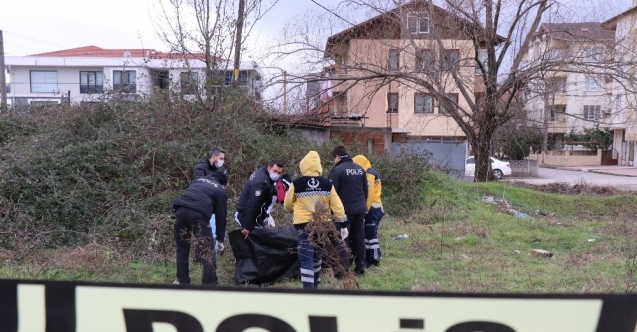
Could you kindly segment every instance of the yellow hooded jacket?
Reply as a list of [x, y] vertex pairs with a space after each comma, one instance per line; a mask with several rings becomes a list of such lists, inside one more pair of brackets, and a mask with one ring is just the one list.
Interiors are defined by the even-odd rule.
[[284, 202], [284, 209], [289, 212], [293, 212], [294, 224], [303, 224], [309, 222], [317, 202], [324, 202], [333, 212], [338, 222], [344, 222], [347, 220], [341, 200], [338, 196], [332, 184], [328, 179], [321, 177], [322, 172], [322, 168], [319, 155], [316, 151], [310, 151], [300, 162], [300, 169], [303, 175], [293, 181], [289, 189], [286, 194]]
[[362, 167], [366, 171], [366, 175], [369, 189], [368, 191], [367, 206], [368, 211], [372, 207], [382, 208], [381, 196], [381, 192], [382, 188], [380, 176], [376, 170], [371, 167], [371, 163], [364, 155], [358, 155], [353, 158], [354, 163], [355, 163]]

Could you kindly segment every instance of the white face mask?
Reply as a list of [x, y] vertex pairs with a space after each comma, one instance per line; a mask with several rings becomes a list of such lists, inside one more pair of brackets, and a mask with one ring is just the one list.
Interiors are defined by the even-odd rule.
[[275, 173], [269, 173], [269, 176], [272, 181], [277, 181], [279, 179], [279, 175]]
[[224, 162], [224, 160], [218, 160], [215, 162], [215, 166], [218, 168], [221, 168], [223, 166]]

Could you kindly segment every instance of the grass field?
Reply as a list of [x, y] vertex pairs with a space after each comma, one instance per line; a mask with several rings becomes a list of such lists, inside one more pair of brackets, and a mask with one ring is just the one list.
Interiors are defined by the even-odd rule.
[[[383, 260], [380, 266], [369, 268], [367, 275], [357, 279], [360, 289], [452, 292], [599, 293], [635, 291], [637, 262], [637, 195], [628, 194], [603, 197], [582, 195], [571, 196], [546, 193], [516, 186], [504, 182], [480, 184], [459, 182], [443, 175], [434, 174], [421, 189], [426, 208], [402, 219], [386, 216], [379, 227]], [[134, 260], [112, 248], [94, 245], [31, 253], [19, 263], [4, 263], [0, 268], [0, 278], [108, 281], [143, 283], [172, 283], [175, 274], [172, 251], [152, 253], [153, 259]], [[218, 262], [221, 285], [234, 285], [232, 252], [228, 249]], [[514, 209], [531, 215], [530, 219], [515, 217], [507, 212], [504, 203], [492, 204], [483, 202], [484, 195], [507, 201]], [[341, 288], [341, 284], [326, 272], [323, 278], [322, 288]], [[554, 253], [553, 258], [538, 258], [530, 255], [531, 249], [544, 249]], [[279, 282], [271, 287], [300, 287], [300, 280]], [[196, 282], [201, 274], [198, 267], [191, 267], [191, 276]], [[398, 234], [409, 234], [407, 239], [393, 240]]]

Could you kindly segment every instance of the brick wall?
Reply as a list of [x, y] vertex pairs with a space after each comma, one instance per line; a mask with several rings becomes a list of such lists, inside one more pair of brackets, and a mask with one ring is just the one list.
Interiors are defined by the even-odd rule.
[[370, 138], [373, 140], [372, 149], [374, 153], [383, 153], [391, 147], [385, 147], [385, 130], [371, 129], [366, 130], [362, 128], [355, 130], [344, 130], [331, 128], [330, 133], [330, 138], [340, 138], [347, 147], [357, 142], [363, 146], [368, 146], [368, 142]]

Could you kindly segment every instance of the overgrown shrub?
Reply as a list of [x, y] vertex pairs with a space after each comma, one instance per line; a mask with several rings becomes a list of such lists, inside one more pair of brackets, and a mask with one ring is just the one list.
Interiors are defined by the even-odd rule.
[[[225, 166], [229, 173], [229, 221], [244, 182], [254, 170], [276, 157], [286, 162], [286, 171], [299, 177], [298, 163], [311, 150], [316, 150], [321, 154], [326, 176], [333, 165], [329, 152], [338, 142], [330, 142], [322, 146], [314, 146], [299, 136], [274, 130], [267, 115], [249, 100], [237, 94], [224, 97], [226, 101], [212, 112], [186, 101], [172, 100], [160, 95], [141, 103], [134, 103], [117, 100], [89, 105], [67, 106], [51, 106], [0, 113], [0, 128], [9, 128], [2, 136], [0, 147], [0, 233], [13, 235], [0, 239], [0, 247], [18, 252], [23, 256], [35, 248], [94, 243], [146, 257], [165, 251], [172, 245], [172, 225], [170, 201], [183, 192], [191, 180], [193, 167], [214, 146], [222, 146], [227, 152]], [[383, 177], [385, 205], [389, 214], [401, 215], [419, 207], [421, 177], [427, 168], [427, 160], [406, 154], [394, 157], [387, 155], [369, 157]]]
[[429, 161], [429, 156], [415, 154], [408, 151], [403, 151], [396, 154], [376, 154], [367, 156], [372, 166], [380, 173], [382, 184], [382, 194], [383, 206], [386, 213], [396, 216], [408, 216], [423, 208], [422, 186], [427, 177], [427, 173], [432, 171]]

